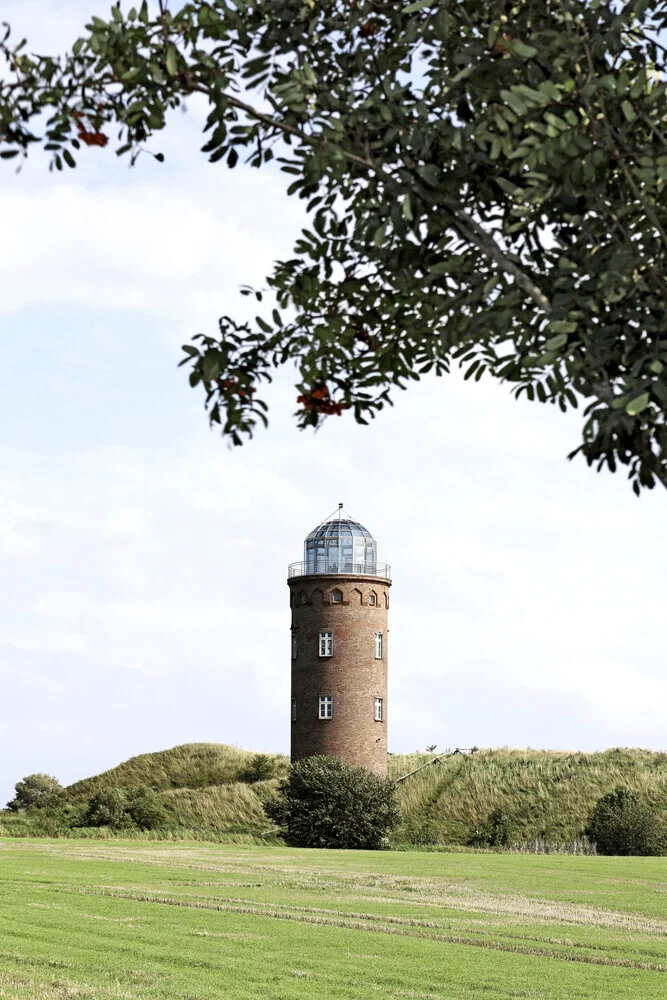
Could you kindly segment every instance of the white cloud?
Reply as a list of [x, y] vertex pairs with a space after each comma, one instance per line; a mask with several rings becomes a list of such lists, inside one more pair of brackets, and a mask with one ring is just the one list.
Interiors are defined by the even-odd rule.
[[[241, 205], [247, 198], [248, 211], [231, 214], [226, 199], [204, 200], [193, 191], [172, 192], [159, 182], [147, 183], [136, 167], [136, 181], [132, 186], [111, 184], [89, 191], [72, 181], [49, 184], [28, 193], [6, 186], [0, 193], [0, 229], [13, 237], [0, 243], [0, 268], [6, 281], [3, 308], [16, 309], [36, 301], [35, 275], [39, 275], [39, 301], [101, 310], [142, 311], [174, 322], [193, 321], [193, 314], [207, 319], [210, 328], [233, 294], [237, 309], [243, 308], [243, 299], [236, 299], [237, 288], [244, 283], [262, 284], [275, 256], [289, 252], [291, 242], [260, 222], [256, 201], [264, 202], [268, 213], [271, 204], [282, 197], [282, 184], [267, 179], [258, 192], [252, 190], [246, 177], [237, 172], [230, 182]], [[295, 233], [299, 217], [296, 205], [292, 214]]]

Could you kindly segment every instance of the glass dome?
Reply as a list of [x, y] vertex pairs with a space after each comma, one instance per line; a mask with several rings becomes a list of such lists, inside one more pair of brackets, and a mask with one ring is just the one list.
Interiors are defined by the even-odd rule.
[[304, 544], [305, 574], [362, 574], [375, 575], [378, 569], [377, 560], [377, 544], [368, 530], [358, 522], [351, 518], [341, 508], [314, 529], [307, 537]]

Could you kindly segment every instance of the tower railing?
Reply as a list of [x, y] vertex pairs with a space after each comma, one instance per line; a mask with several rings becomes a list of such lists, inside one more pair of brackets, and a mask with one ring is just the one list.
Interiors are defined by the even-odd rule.
[[384, 563], [377, 563], [372, 567], [363, 562], [349, 562], [329, 563], [327, 567], [312, 566], [303, 561], [291, 563], [288, 567], [288, 578], [309, 575], [324, 575], [328, 576], [337, 575], [354, 575], [382, 577], [391, 580], [391, 565]]

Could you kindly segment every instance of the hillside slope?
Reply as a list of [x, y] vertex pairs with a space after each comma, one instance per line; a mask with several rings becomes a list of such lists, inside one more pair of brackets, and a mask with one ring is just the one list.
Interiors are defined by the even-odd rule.
[[180, 745], [168, 750], [136, 756], [107, 771], [72, 784], [66, 790], [67, 802], [74, 804], [85, 803], [102, 788], [112, 786], [130, 789], [143, 785], [155, 790], [166, 809], [173, 828], [205, 838], [210, 835], [216, 837], [245, 836], [265, 838], [273, 829], [262, 808], [262, 802], [274, 795], [280, 778], [288, 771], [289, 759], [281, 754], [264, 754], [273, 776], [267, 780], [253, 781], [249, 773], [255, 753], [237, 747], [221, 744], [197, 743]]
[[[403, 818], [402, 831], [405, 836], [425, 834], [442, 843], [466, 843], [475, 830], [485, 822], [493, 810], [500, 809], [511, 818], [519, 840], [528, 841], [543, 837], [554, 844], [570, 842], [580, 834], [597, 800], [603, 795], [621, 785], [631, 788], [667, 818], [667, 754], [636, 749], [614, 749], [590, 754], [561, 751], [517, 750], [504, 748], [497, 750], [481, 750], [471, 755], [447, 757], [397, 785]], [[432, 759], [432, 754], [392, 755], [389, 759], [389, 776], [397, 777]]]
[[[182, 744], [167, 750], [136, 756], [103, 773], [74, 783], [66, 789], [68, 800], [74, 803], [87, 800], [102, 787], [113, 786], [133, 787], [139, 785], [146, 785], [158, 791], [176, 788], [202, 789], [212, 786], [226, 785], [243, 780], [244, 772], [249, 766], [254, 754], [250, 751], [227, 745], [210, 743]], [[286, 772], [289, 762], [285, 755], [266, 755], [273, 762], [276, 778]]]
[[[511, 820], [520, 843], [542, 838], [554, 845], [567, 845], [580, 835], [598, 798], [621, 785], [631, 788], [667, 819], [667, 754], [634, 749], [617, 749], [596, 753], [503, 749], [447, 757], [396, 784], [403, 820], [393, 839], [398, 843], [466, 844], [496, 808], [502, 810]], [[280, 777], [285, 775], [289, 761], [285, 755], [263, 755], [269, 770], [268, 780], [252, 781], [252, 752], [225, 745], [203, 743], [178, 746], [169, 750], [137, 756], [104, 773], [80, 781], [66, 788], [67, 801], [76, 808], [106, 785], [131, 789], [143, 784], [155, 790], [170, 816], [171, 836], [195, 836], [202, 839], [270, 837], [272, 829], [261, 804], [274, 794]], [[41, 831], [29, 814], [0, 814], [0, 833], [24, 837]], [[433, 760], [432, 754], [390, 755], [389, 776], [396, 779]], [[44, 834], [51, 832], [44, 816], [38, 817]], [[55, 826], [53, 832], [67, 832]]]

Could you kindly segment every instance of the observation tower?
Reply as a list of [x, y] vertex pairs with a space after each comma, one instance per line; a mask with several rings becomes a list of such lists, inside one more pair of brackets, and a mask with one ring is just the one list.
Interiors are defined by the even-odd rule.
[[311, 532], [304, 542], [304, 560], [288, 566], [291, 614], [291, 761], [319, 754], [340, 758], [346, 763], [360, 765], [382, 776], [387, 774], [387, 628], [391, 566], [377, 562], [377, 544], [368, 530], [344, 511], [342, 505]]

